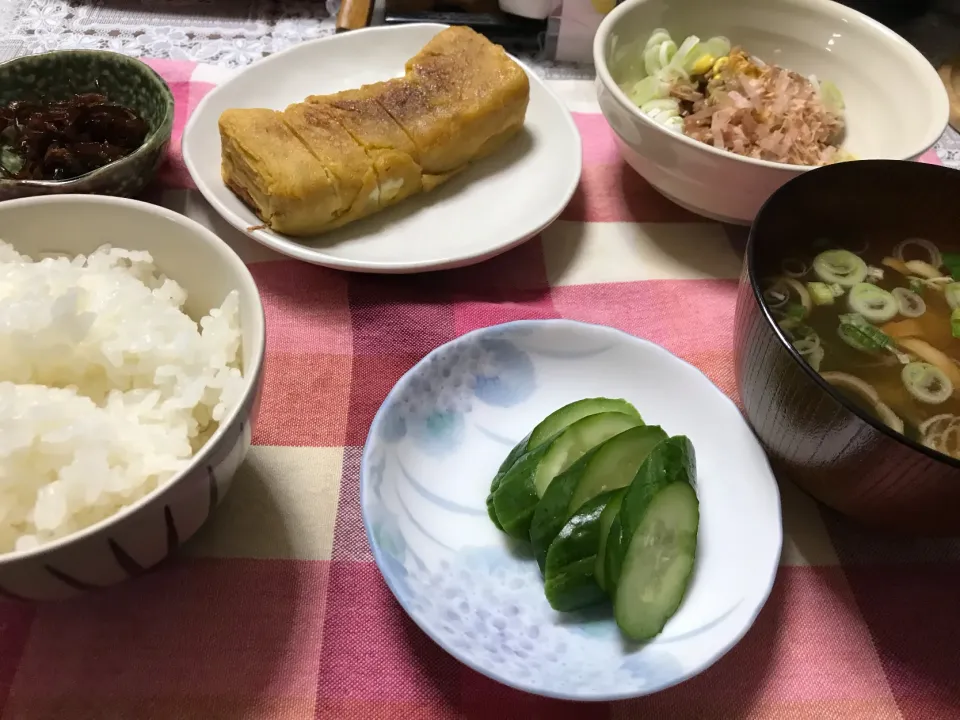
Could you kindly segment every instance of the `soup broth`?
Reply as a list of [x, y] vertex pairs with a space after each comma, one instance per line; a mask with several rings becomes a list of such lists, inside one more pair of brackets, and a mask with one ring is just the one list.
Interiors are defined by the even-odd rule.
[[960, 253], [946, 253], [928, 240], [912, 239], [883, 246], [847, 247], [828, 241], [818, 242], [805, 257], [789, 257], [782, 262], [779, 275], [764, 280], [762, 297], [784, 334], [803, 358], [831, 385], [883, 423], [934, 450], [960, 459], [960, 279]]

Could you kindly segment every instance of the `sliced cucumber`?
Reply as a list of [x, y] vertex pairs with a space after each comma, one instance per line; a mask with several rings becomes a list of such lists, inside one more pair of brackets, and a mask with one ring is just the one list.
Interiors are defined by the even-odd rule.
[[683, 436], [674, 436], [658, 444], [648, 455], [628, 489], [623, 499], [621, 508], [609, 534], [606, 549], [605, 581], [612, 592], [617, 586], [624, 557], [637, 526], [641, 522], [647, 505], [658, 491], [675, 481], [685, 481], [695, 485], [696, 471], [694, 450], [689, 440]]
[[596, 398], [588, 398], [571, 403], [553, 412], [546, 418], [530, 433], [528, 445], [531, 449], [545, 442], [559, 432], [581, 419], [588, 416], [606, 412], [616, 412], [634, 416], [639, 426], [643, 424], [640, 414], [632, 404], [622, 399]]
[[566, 405], [553, 412], [537, 425], [532, 432], [514, 447], [500, 466], [492, 481], [486, 503], [489, 516], [498, 529], [503, 529], [495, 511], [493, 496], [506, 472], [526, 453], [540, 445], [581, 418], [602, 412], [619, 412], [636, 416], [642, 425], [642, 419], [634, 406], [623, 399], [587, 398]]
[[592, 498], [604, 492], [625, 487], [631, 483], [645, 459], [658, 444], [668, 438], [667, 433], [658, 426], [642, 426], [625, 431], [615, 436], [601, 445], [591, 463], [584, 473], [569, 502], [568, 512], [572, 513]]
[[[682, 479], [664, 486], [652, 495], [636, 525], [623, 559], [622, 569], [614, 600], [615, 619], [622, 632], [631, 639], [639, 641], [649, 640], [660, 633], [668, 620], [675, 614], [686, 592], [695, 563], [699, 515], [698, 499], [693, 486]], [[620, 511], [621, 517], [628, 509], [626, 497]]]
[[524, 539], [528, 538], [530, 522], [538, 499], [533, 483], [533, 477], [540, 461], [549, 448], [550, 443], [544, 443], [519, 458], [502, 478], [491, 497], [495, 514], [499, 522], [500, 529], [514, 537]]
[[[607, 534], [604, 549], [604, 556], [596, 561], [602, 562], [604, 567], [602, 574], [602, 580], [605, 591], [612, 596], [615, 591], [621, 568], [622, 556], [620, 550], [621, 534], [621, 526], [618, 512], [611, 522], [610, 528]], [[620, 505], [622, 506], [622, 496]]]
[[536, 508], [531, 525], [530, 538], [538, 563], [542, 570], [550, 544], [573, 513], [595, 496], [607, 491], [625, 487], [632, 481], [644, 459], [656, 445], [667, 438], [667, 434], [658, 426], [641, 426], [629, 429], [612, 437], [590, 451], [553, 480], [544, 493]]
[[559, 611], [574, 611], [602, 601], [607, 597], [594, 578], [595, 565], [600, 539], [600, 517], [611, 499], [624, 491], [620, 489], [601, 494], [590, 500], [571, 517], [551, 544], [545, 561], [545, 594], [552, 608]]
[[[619, 511], [624, 493], [620, 491], [607, 504], [600, 517], [599, 526], [599, 542], [595, 560], [594, 577], [597, 583], [605, 592], [609, 592], [606, 582], [606, 548], [611, 529]], [[617, 530], [619, 531], [619, 524]]]
[[530, 539], [534, 555], [542, 573], [544, 569], [548, 549], [570, 516], [569, 507], [570, 499], [590, 462], [603, 445], [591, 450], [569, 468], [555, 478], [537, 504], [532, 518], [530, 530]]
[[493, 523], [498, 529], [502, 530], [502, 527], [496, 514], [493, 501], [493, 495], [500, 483], [503, 476], [526, 451], [530, 437], [530, 434], [515, 446], [501, 464], [496, 474], [491, 483], [491, 487], [486, 502], [488, 514]]
[[642, 424], [639, 415], [616, 412], [602, 412], [579, 419], [564, 430], [519, 458], [501, 479], [498, 487], [493, 496], [494, 508], [503, 530], [513, 537], [528, 538], [533, 514], [540, 498], [554, 478], [592, 449], [614, 435]]
[[696, 480], [696, 466], [694, 449], [686, 437], [678, 436], [663, 441], [652, 450], [624, 495], [616, 518], [612, 524], [605, 550], [604, 582], [614, 598], [615, 617], [622, 631], [632, 639], [645, 640], [657, 634], [676, 610], [683, 597], [694, 564], [699, 516], [698, 503], [694, 487]]
[[638, 426], [643, 423], [633, 416], [617, 412], [606, 412], [587, 417], [571, 425], [551, 442], [549, 449], [539, 464], [533, 480], [538, 497], [542, 497], [548, 486], [558, 474], [564, 471], [591, 449], [613, 436], [633, 427]]

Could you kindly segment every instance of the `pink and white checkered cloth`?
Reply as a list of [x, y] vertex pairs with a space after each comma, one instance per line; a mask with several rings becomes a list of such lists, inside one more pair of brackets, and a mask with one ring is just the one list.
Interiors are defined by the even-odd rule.
[[429, 350], [473, 328], [524, 318], [564, 317], [608, 324], [655, 341], [699, 367], [727, 394], [736, 396], [732, 364], [732, 324], [741, 250], [722, 227], [689, 214], [659, 196], [620, 160], [588, 81], [551, 82], [573, 113], [583, 138], [583, 178], [575, 198], [557, 222], [525, 246], [479, 266], [422, 277], [349, 275], [287, 260], [241, 236], [215, 215], [193, 186], [180, 156], [180, 133], [201, 97], [231, 72], [201, 64], [151, 62], [170, 84], [178, 104], [170, 156], [148, 198], [188, 214], [215, 229], [251, 264], [267, 311], [267, 375], [254, 446], [221, 510], [174, 562], [123, 586], [62, 604], [33, 606], [0, 599], [0, 720], [245, 720], [257, 718], [574, 720], [628, 718], [799, 720], [946, 720], [960, 715], [960, 542], [893, 540], [860, 531], [827, 513], [789, 484], [782, 488], [786, 537], [777, 586], [754, 628], [733, 651], [703, 675], [656, 696], [632, 702], [586, 705], [544, 700], [502, 687], [454, 661], [415, 627], [395, 602], [372, 561], [359, 515], [358, 478], [361, 445], [374, 414], [393, 383]]

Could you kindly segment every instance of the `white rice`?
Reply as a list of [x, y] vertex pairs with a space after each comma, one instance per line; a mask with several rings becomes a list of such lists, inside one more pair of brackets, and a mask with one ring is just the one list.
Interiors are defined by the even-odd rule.
[[103, 247], [88, 256], [46, 258], [35, 262], [0, 240], [0, 553], [27, 550], [76, 532], [110, 516], [159, 487], [184, 467], [239, 400], [244, 386], [241, 369], [238, 295], [232, 291], [220, 306], [197, 323], [182, 310], [187, 294], [176, 282], [158, 273], [150, 253]]

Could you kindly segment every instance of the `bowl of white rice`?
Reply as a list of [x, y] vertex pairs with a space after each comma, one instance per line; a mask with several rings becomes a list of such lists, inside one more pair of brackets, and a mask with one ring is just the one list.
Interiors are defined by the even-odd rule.
[[200, 224], [165, 208], [132, 200], [100, 196], [67, 195], [0, 202], [0, 595], [36, 600], [56, 599], [111, 585], [142, 573], [168, 557], [207, 520], [227, 491], [247, 451], [260, 390], [265, 341], [264, 315], [256, 285], [247, 267], [227, 244]]

